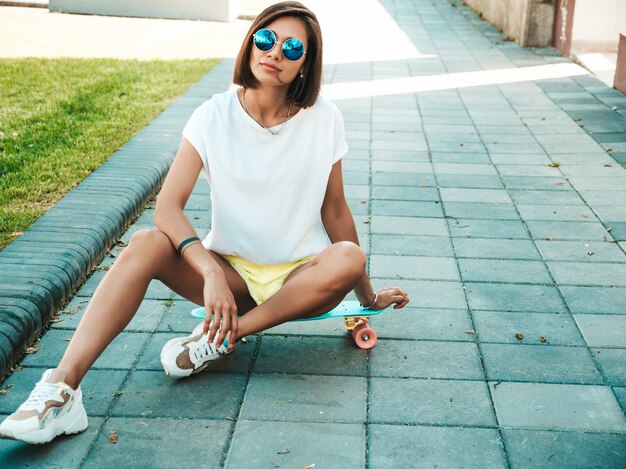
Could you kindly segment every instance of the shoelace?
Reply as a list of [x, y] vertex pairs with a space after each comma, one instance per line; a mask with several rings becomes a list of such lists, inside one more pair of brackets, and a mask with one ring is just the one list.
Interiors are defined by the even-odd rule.
[[208, 336], [203, 336], [201, 340], [195, 344], [195, 347], [190, 352], [194, 354], [196, 361], [202, 360], [212, 354], [217, 354], [217, 348], [212, 344], [208, 343]]
[[41, 406], [45, 404], [45, 402], [51, 399], [56, 397], [56, 391], [58, 387], [57, 383], [39, 382], [31, 392], [28, 398], [22, 405], [22, 407], [28, 407], [37, 409]]

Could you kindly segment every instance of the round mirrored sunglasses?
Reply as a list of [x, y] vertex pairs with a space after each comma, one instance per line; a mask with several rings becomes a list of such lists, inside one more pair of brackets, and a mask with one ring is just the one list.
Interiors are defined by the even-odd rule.
[[290, 38], [282, 43], [278, 41], [274, 32], [268, 29], [262, 29], [253, 34], [253, 42], [257, 49], [264, 52], [272, 51], [276, 44], [282, 44], [282, 53], [284, 58], [290, 61], [296, 61], [303, 57], [305, 53], [304, 44], [299, 40], [295, 38]]

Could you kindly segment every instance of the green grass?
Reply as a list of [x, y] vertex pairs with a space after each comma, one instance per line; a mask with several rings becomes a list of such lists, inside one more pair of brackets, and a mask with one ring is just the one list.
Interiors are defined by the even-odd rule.
[[29, 59], [0, 59], [0, 250], [30, 226], [56, 202], [98, 167], [216, 64], [218, 60], [136, 61], [105, 59]]

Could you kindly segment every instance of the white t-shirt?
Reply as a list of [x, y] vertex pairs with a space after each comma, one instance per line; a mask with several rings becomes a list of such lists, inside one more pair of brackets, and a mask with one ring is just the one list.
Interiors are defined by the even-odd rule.
[[[287, 122], [278, 135], [272, 135], [247, 114], [237, 96], [235, 87], [227, 91], [216, 95], [196, 108], [183, 130], [183, 135], [195, 148], [202, 158], [203, 172], [211, 187], [212, 218], [210, 231], [203, 241], [205, 247], [223, 255], [235, 255], [257, 264], [282, 264], [315, 255], [331, 244], [321, 221], [321, 209], [332, 165], [348, 152], [342, 115], [335, 104], [321, 96], [313, 106], [301, 110]], [[278, 131], [282, 124], [271, 128]]]

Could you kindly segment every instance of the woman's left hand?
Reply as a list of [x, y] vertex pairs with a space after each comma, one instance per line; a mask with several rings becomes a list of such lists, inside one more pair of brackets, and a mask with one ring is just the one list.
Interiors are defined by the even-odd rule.
[[369, 308], [372, 310], [381, 310], [395, 303], [394, 309], [401, 309], [409, 303], [409, 298], [407, 293], [396, 287], [391, 286], [389, 287], [385, 287], [377, 291], [377, 298], [375, 303]]

